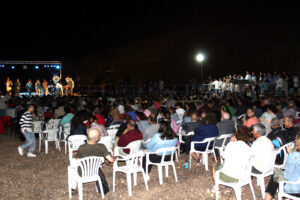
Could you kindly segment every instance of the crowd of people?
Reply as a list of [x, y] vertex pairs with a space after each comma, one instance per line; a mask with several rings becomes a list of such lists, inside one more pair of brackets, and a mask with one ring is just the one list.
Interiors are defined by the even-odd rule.
[[[36, 97], [26, 97], [22, 98], [11, 96], [1, 101], [6, 107], [16, 107], [17, 115], [15, 126], [17, 131], [21, 127], [20, 137], [25, 136], [26, 144], [19, 146], [18, 150], [21, 156], [24, 150], [29, 147], [27, 157], [34, 157], [35, 143], [32, 131], [32, 121], [47, 121], [53, 118], [61, 119], [61, 126], [70, 122], [71, 126], [70, 136], [79, 134], [88, 136], [88, 143], [80, 147], [77, 153], [78, 158], [94, 155], [102, 156], [112, 163], [115, 159], [104, 146], [96, 143], [103, 136], [108, 136], [105, 128], [119, 124], [120, 126], [116, 135], [114, 146], [119, 148], [119, 154], [123, 156], [130, 154], [129, 150], [123, 148], [133, 141], [143, 140], [144, 144], [142, 148], [150, 152], [155, 152], [158, 148], [178, 146], [179, 142], [178, 135], [180, 131], [184, 133], [195, 132], [191, 135], [183, 134], [182, 153], [190, 153], [192, 141], [202, 141], [207, 138], [216, 137], [226, 134], [234, 134], [221, 156], [216, 150], [218, 161], [223, 158], [225, 163], [214, 166], [213, 177], [216, 171], [220, 171], [220, 177], [223, 181], [236, 182], [245, 175], [241, 171], [247, 163], [247, 159], [251, 156], [253, 165], [252, 173], [260, 174], [270, 170], [271, 151], [295, 140], [295, 149], [287, 149], [290, 153], [285, 170], [281, 175], [285, 180], [296, 181], [300, 178], [299, 170], [300, 144], [300, 132], [297, 126], [300, 122], [299, 118], [300, 98], [297, 94], [298, 88], [298, 79], [281, 75], [261, 74], [257, 76], [247, 73], [245, 80], [249, 81], [245, 86], [245, 91], [256, 91], [251, 89], [258, 84], [262, 85], [267, 82], [269, 87], [263, 86], [264, 90], [263, 95], [247, 95], [248, 92], [237, 94], [237, 90], [222, 93], [215, 87], [216, 94], [199, 94], [190, 98], [185, 96], [152, 96], [143, 101], [136, 101], [135, 97], [125, 96], [112, 96], [99, 98], [90, 96], [76, 97], [72, 96], [56, 97], [52, 96]], [[273, 199], [278, 187], [278, 179], [273, 175], [266, 189], [266, 199]], [[286, 184], [284, 189], [288, 193], [295, 195], [300, 195], [300, 185]], [[151, 162], [161, 162], [161, 155], [152, 154], [150, 158]], [[193, 153], [192, 157], [196, 163], [200, 163], [202, 158], [199, 153]], [[206, 144], [196, 144], [195, 149], [202, 152], [206, 149]], [[282, 163], [284, 159], [282, 154], [276, 157], [276, 163]], [[278, 85], [279, 81], [287, 82], [287, 86]], [[215, 146], [220, 146], [223, 142], [216, 140]], [[170, 155], [166, 155], [165, 160], [170, 159]], [[215, 192], [217, 188], [212, 188], [210, 192]], [[145, 159], [142, 165], [145, 169]]]

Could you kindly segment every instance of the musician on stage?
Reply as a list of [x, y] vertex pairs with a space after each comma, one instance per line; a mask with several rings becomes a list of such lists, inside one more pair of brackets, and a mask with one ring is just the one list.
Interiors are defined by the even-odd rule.
[[41, 94], [41, 85], [40, 80], [37, 80], [35, 84], [36, 95], [40, 96]]
[[71, 78], [68, 77], [67, 80], [66, 94], [69, 95], [71, 94], [72, 95], [71, 91], [72, 93], [72, 82]]
[[72, 78], [70, 78], [71, 80], [71, 96], [73, 96], [73, 90], [75, 86], [74, 81], [73, 82]]
[[17, 82], [16, 80], [14, 88], [15, 96], [19, 96], [19, 95], [21, 88], [21, 83], [19, 79], [17, 79]]
[[46, 80], [44, 79], [43, 83], [44, 95], [47, 96], [49, 92], [48, 88], [48, 84]]
[[12, 88], [13, 84], [9, 77], [8, 76], [6, 83], [6, 88], [7, 94], [8, 92], [11, 97], [12, 94]]
[[63, 87], [58, 81], [55, 86], [56, 87], [56, 91], [58, 91], [58, 95], [59, 95], [63, 96], [64, 92], [63, 91]]
[[26, 87], [30, 97], [31, 97], [31, 93], [33, 88], [33, 84], [30, 78], [28, 82], [27, 81]]

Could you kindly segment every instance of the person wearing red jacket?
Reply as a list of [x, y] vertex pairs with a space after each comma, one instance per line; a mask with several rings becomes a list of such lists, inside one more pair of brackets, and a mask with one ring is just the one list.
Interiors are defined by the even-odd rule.
[[[138, 129], [136, 124], [134, 120], [130, 120], [128, 124], [127, 123], [127, 127], [117, 142], [117, 146], [120, 147], [125, 147], [130, 143], [134, 141], [141, 140], [143, 139], [143, 135], [142, 134]], [[120, 155], [126, 156], [126, 155], [130, 153], [130, 150], [128, 149], [120, 148], [119, 151]]]

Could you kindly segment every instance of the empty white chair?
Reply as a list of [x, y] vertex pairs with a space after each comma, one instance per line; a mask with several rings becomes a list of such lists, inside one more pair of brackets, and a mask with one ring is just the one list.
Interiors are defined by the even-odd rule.
[[109, 136], [102, 136], [98, 142], [99, 143], [104, 144], [108, 151], [112, 153], [112, 138]]
[[253, 173], [251, 173], [251, 176], [256, 177], [257, 181], [257, 184], [260, 186], [261, 190], [262, 199], [266, 198], [265, 197], [265, 187], [264, 178], [274, 174], [273, 168], [274, 170], [274, 165], [276, 158], [277, 154], [281, 151], [279, 150], [275, 150], [269, 153], [271, 154], [267, 157], [269, 158], [268, 166], [266, 166], [266, 169], [270, 169], [261, 174]]
[[[175, 166], [173, 158], [175, 153], [176, 156], [176, 147], [168, 147], [166, 148], [161, 148], [159, 149], [155, 152], [147, 152], [146, 155], [146, 173], [148, 177], [148, 166], [150, 165], [154, 165], [158, 167], [159, 179], [160, 184], [163, 184], [163, 174], [162, 176], [163, 167], [165, 167], [166, 177], [168, 177], [168, 168], [170, 165], [173, 169], [175, 180], [177, 183], [177, 175]], [[160, 163], [154, 163], [150, 161], [150, 157], [148, 157], [152, 154], [161, 154], [162, 152], [162, 159]], [[167, 153], [171, 153], [170, 155], [170, 159], [169, 161], [165, 161], [165, 157]]]
[[250, 158], [249, 157], [249, 161], [245, 169], [245, 176], [242, 178], [237, 182], [225, 182], [223, 181], [219, 178], [221, 170], [216, 171], [215, 184], [215, 186], [216, 200], [218, 200], [218, 189], [219, 185], [224, 185], [230, 187], [231, 187], [234, 189], [237, 200], [241, 200], [241, 197], [242, 187], [248, 184], [249, 184], [253, 198], [254, 200], [256, 199], [251, 181], [251, 174], [252, 166]]
[[116, 134], [118, 131], [118, 129], [109, 129], [107, 130], [108, 136], [110, 136], [113, 140], [115, 138]]
[[[220, 146], [216, 146], [213, 148], [219, 150], [220, 154], [224, 151], [227, 145], [227, 144], [230, 140], [233, 134], [224, 134], [215, 138], [217, 139], [215, 140], [223, 140], [222, 143], [222, 145]], [[223, 163], [223, 159], [221, 159], [221, 163]]]
[[73, 135], [68, 138], [68, 145], [69, 157], [70, 165], [73, 165], [71, 164], [76, 163], [76, 159], [74, 157], [73, 159], [74, 152], [75, 154], [80, 146], [81, 145], [86, 143], [87, 137], [88, 136], [82, 135]]
[[146, 190], [148, 190], [148, 187], [146, 178], [144, 170], [142, 167], [142, 159], [144, 155], [144, 153], [140, 151], [141, 152], [136, 152], [131, 154], [127, 156], [122, 157], [122, 159], [121, 160], [126, 162], [126, 165], [122, 166], [118, 166], [118, 161], [120, 160], [119, 158], [114, 162], [113, 169], [113, 192], [115, 192], [115, 186], [116, 172], [119, 172], [127, 174], [126, 175], [127, 180], [128, 192], [129, 196], [132, 196], [132, 183], [131, 185], [132, 179], [131, 174], [133, 174], [134, 184], [135, 187], [137, 184], [137, 173], [141, 172], [142, 173], [145, 184]]
[[[205, 166], [206, 171], [208, 171], [208, 155], [213, 153], [215, 161], [216, 161], [216, 158], [214, 150], [214, 142], [216, 137], [210, 137], [212, 138], [207, 138], [202, 141], [195, 141], [191, 142], [191, 147], [189, 159], [189, 165], [191, 170], [191, 166], [192, 154], [193, 152], [198, 153], [200, 153], [202, 155], [202, 159], [203, 163]], [[199, 151], [195, 149], [195, 144], [204, 144], [207, 143], [205, 151]], [[213, 145], [213, 147], [211, 149], [210, 147], [212, 143]]]
[[300, 200], [300, 198], [298, 197], [296, 197], [286, 193], [284, 190], [284, 184], [300, 184], [300, 179], [297, 179], [299, 180], [295, 182], [287, 181], [280, 181], [279, 183], [279, 187], [278, 200], [282, 200], [283, 198], [284, 197], [290, 199], [296, 200]]
[[[116, 146], [114, 149], [114, 154], [115, 158], [117, 156], [123, 156], [119, 154], [119, 149], [121, 148], [125, 149], [129, 149], [131, 155], [132, 154], [133, 154], [140, 151], [141, 145], [143, 141], [144, 140], [136, 140], [138, 141], [134, 141], [130, 143], [125, 147], [120, 147]], [[121, 160], [120, 158], [119, 160]]]
[[38, 134], [42, 131], [42, 127], [43, 123], [42, 121], [34, 121], [33, 124], [33, 133], [38, 133]]
[[[76, 182], [78, 186], [78, 190], [79, 198], [81, 200], [83, 200], [83, 183], [95, 182], [98, 181], [100, 187], [102, 199], [104, 199], [104, 194], [101, 180], [98, 174], [99, 170], [99, 169], [104, 161], [104, 157], [97, 157], [91, 156], [93, 157], [88, 157], [77, 160], [76, 165], [77, 166], [69, 166], [68, 169], [68, 180], [69, 198], [72, 198], [72, 182]], [[78, 173], [78, 167], [80, 168], [81, 174]]]
[[43, 140], [45, 143], [45, 151], [47, 155], [48, 153], [48, 142], [55, 142], [56, 148], [60, 150], [59, 140], [58, 135], [59, 130], [57, 129], [49, 129], [44, 131], [39, 134], [39, 153], [41, 150], [41, 144]]

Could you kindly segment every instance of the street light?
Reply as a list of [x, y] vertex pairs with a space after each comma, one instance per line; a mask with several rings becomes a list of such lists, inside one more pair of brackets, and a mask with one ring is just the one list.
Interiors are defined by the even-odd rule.
[[203, 80], [203, 62], [205, 58], [203, 54], [202, 53], [198, 53], [196, 56], [196, 61], [200, 63], [201, 71], [201, 80]]

